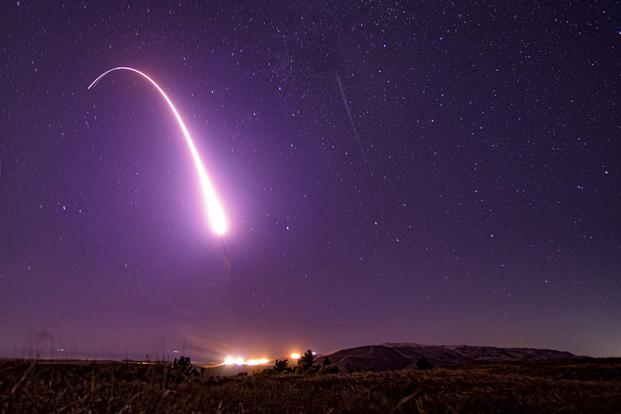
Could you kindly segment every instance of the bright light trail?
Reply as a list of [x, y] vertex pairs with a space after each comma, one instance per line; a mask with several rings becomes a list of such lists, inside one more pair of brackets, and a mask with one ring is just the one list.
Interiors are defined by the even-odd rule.
[[199, 178], [204, 200], [208, 221], [213, 231], [219, 235], [223, 235], [227, 230], [228, 226], [222, 205], [219, 200], [212, 185], [194, 142], [181, 117], [170, 99], [157, 83], [144, 73], [136, 69], [129, 67], [115, 67], [103, 73], [88, 86], [89, 90], [99, 82], [104, 77], [111, 72], [119, 70], [127, 70], [139, 74], [147, 80], [157, 89], [169, 106], [178, 122], [186, 142], [192, 155]]

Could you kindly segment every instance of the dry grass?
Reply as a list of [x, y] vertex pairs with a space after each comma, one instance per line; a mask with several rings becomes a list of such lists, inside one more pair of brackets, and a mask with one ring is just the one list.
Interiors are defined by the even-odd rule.
[[491, 364], [423, 371], [404, 371], [303, 376], [294, 374], [278, 375], [254, 375], [222, 378], [206, 376], [185, 377], [163, 365], [144, 366], [123, 364], [91, 365], [51, 365], [29, 361], [7, 361], [0, 363], [0, 413], [293, 413], [493, 413], [572, 412], [621, 413], [621, 359], [549, 363]]

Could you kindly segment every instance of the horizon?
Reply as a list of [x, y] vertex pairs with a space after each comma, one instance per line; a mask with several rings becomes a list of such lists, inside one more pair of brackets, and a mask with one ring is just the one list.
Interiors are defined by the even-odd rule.
[[[226, 354], [216, 354], [209, 356], [202, 355], [196, 360], [196, 356], [178, 349], [172, 349], [164, 353], [150, 352], [136, 353], [122, 352], [113, 354], [109, 352], [97, 353], [92, 353], [62, 348], [50, 349], [39, 348], [39, 352], [35, 349], [26, 349], [16, 350], [10, 355], [0, 355], [0, 359], [28, 359], [51, 360], [116, 361], [130, 360], [135, 361], [142, 361], [149, 360], [155, 362], [171, 361], [182, 356], [190, 356], [193, 362], [202, 363], [212, 362], [217, 363], [223, 363], [226, 357], [237, 356], [247, 359], [258, 358], [267, 358], [271, 360], [279, 358], [294, 359], [291, 355], [295, 353], [300, 354], [312, 348], [298, 347], [300, 348], [292, 348], [288, 351], [274, 352], [269, 351], [243, 352], [232, 351]], [[371, 346], [415, 346], [448, 348], [459, 347], [513, 349], [551, 350], [561, 352], [568, 352], [578, 357], [597, 358], [616, 358], [620, 355], [589, 355], [576, 353], [566, 349], [543, 347], [513, 346], [505, 346], [473, 344], [434, 344], [414, 342], [393, 341], [378, 343], [362, 344], [329, 350], [319, 350], [315, 353], [319, 356], [331, 355], [336, 352]]]

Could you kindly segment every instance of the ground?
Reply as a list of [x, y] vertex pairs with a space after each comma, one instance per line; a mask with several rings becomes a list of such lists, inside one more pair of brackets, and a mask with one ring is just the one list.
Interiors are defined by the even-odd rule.
[[5, 413], [121, 413], [418, 413], [483, 413], [487, 412], [508, 413], [561, 412], [621, 413], [621, 359], [587, 359], [585, 360], [546, 363], [504, 363], [473, 365], [424, 371], [416, 370], [305, 375], [264, 373], [226, 377], [213, 377], [207, 370], [188, 376], [166, 365], [140, 365], [124, 363], [67, 365], [28, 361], [4, 361], [0, 363], [0, 412]]

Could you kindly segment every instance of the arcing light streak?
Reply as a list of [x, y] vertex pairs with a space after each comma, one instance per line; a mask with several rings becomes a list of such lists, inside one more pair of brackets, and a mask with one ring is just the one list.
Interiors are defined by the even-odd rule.
[[204, 197], [208, 220], [211, 227], [216, 234], [223, 235], [227, 230], [228, 225], [225, 217], [223, 208], [210, 181], [197, 149], [181, 117], [170, 99], [157, 83], [144, 73], [136, 69], [129, 67], [115, 67], [103, 73], [88, 86], [89, 90], [99, 82], [104, 77], [111, 72], [119, 70], [127, 70], [138, 74], [146, 79], [157, 89], [169, 106], [178, 122], [191, 153], [199, 176], [200, 183]]

